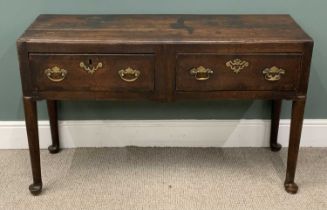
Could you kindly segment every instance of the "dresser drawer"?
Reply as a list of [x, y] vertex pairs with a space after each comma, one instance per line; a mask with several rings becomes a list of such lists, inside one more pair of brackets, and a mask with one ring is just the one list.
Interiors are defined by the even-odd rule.
[[30, 54], [29, 58], [32, 75], [33, 86], [39, 91], [67, 90], [72, 91], [106, 91], [110, 90], [115, 91], [152, 91], [154, 88], [154, 55], [150, 54]]
[[205, 91], [228, 90], [282, 90], [295, 90], [297, 87], [299, 79], [299, 73], [301, 66], [301, 60], [302, 56], [299, 54], [263, 54], [229, 55], [207, 54], [178, 54], [177, 58], [176, 73], [176, 91]]

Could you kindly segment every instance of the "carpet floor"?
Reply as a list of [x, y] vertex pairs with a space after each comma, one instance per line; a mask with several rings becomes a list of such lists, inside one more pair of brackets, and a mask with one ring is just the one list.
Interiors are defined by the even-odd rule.
[[41, 150], [41, 160], [44, 186], [42, 194], [36, 197], [32, 196], [27, 189], [32, 180], [28, 150], [0, 150], [0, 209], [127, 209], [161, 210], [226, 209], [285, 209], [289, 210], [302, 209], [327, 209], [327, 148], [305, 148], [300, 150], [296, 180], [300, 188], [298, 194], [292, 195], [285, 192], [283, 186], [285, 175], [287, 150], [283, 149], [280, 153], [273, 153], [265, 148], [148, 148], [127, 147], [125, 148], [110, 148], [66, 149], [55, 155], [49, 154], [47, 150]]

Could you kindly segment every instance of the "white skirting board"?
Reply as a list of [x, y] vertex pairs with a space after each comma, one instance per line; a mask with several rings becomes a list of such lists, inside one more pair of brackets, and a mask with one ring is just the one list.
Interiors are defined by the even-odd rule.
[[[62, 148], [95, 147], [114, 147], [133, 146], [152, 147], [156, 146], [161, 147], [267, 147], [269, 144], [270, 120], [105, 120], [103, 121], [97, 120], [85, 121], [59, 121], [60, 142]], [[23, 149], [28, 148], [25, 126], [24, 121], [0, 121], [0, 149]], [[319, 120], [304, 120], [301, 144], [302, 147], [327, 147], [327, 119]], [[46, 121], [39, 121], [40, 148], [47, 148], [51, 141], [49, 123]], [[290, 120], [281, 120], [278, 140], [284, 147], [288, 146]]]

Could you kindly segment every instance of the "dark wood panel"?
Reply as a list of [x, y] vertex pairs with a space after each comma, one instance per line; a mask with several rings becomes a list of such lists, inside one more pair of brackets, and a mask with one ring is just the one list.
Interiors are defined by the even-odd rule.
[[[301, 68], [301, 55], [293, 54], [253, 54], [249, 55], [241, 54], [224, 55], [196, 53], [192, 54], [179, 54], [177, 58], [176, 75], [176, 90], [181, 91], [203, 91], [226, 90], [295, 90], [298, 85], [298, 73]], [[267, 72], [265, 75], [264, 71], [274, 67], [280, 70], [282, 74]], [[268, 81], [268, 75], [274, 76]], [[281, 77], [278, 81], [274, 81], [277, 77]], [[209, 73], [201, 72], [199, 71], [210, 71]], [[194, 71], [198, 71], [198, 73], [194, 75]]]
[[297, 95], [295, 91], [226, 91], [222, 90], [221, 91], [217, 91], [195, 92], [183, 92], [179, 91], [175, 92], [174, 97], [174, 99], [179, 100], [200, 100], [221, 99], [280, 99], [291, 100], [296, 99], [300, 97], [304, 97], [301, 95]]
[[102, 91], [38, 91], [33, 94], [33, 97], [38, 100], [48, 99], [55, 100], [153, 100], [166, 102], [170, 101], [185, 100], [190, 100], [229, 99], [288, 99], [286, 100], [296, 99], [304, 95], [297, 95], [295, 91], [217, 91], [195, 92], [175, 92], [167, 98], [164, 97], [153, 92], [125, 92], [122, 95], [120, 92]]
[[162, 45], [167, 49], [173, 50], [177, 53], [192, 53], [196, 52], [207, 53], [218, 53], [222, 54], [241, 53], [290, 53], [288, 52], [297, 53], [303, 53], [306, 44], [311, 42], [300, 42], [278, 43], [251, 43], [225, 44], [221, 43], [211, 44], [203, 44], [199, 43], [187, 44], [167, 44], [167, 45], [158, 43], [148, 44], [137, 43], [131, 44], [126, 43], [116, 44], [112, 44], [104, 42], [102, 43], [95, 43], [91, 42], [68, 42], [46, 43], [40, 42], [36, 43], [24, 42], [29, 52], [38, 53], [104, 53], [118, 54], [145, 53], [143, 54], [152, 53], [156, 53], [162, 50]]
[[40, 15], [21, 39], [31, 42], [57, 42], [58, 39], [62, 42], [91, 42], [130, 43], [179, 43], [198, 42], [211, 43], [216, 42], [220, 43], [229, 42], [276, 42], [305, 41], [310, 40], [310, 36], [303, 32], [290, 16], [286, 15]]
[[[51, 90], [56, 91], [72, 90], [95, 91], [116, 91], [120, 92], [127, 91], [154, 91], [154, 70], [155, 72], [154, 56], [149, 54], [127, 54], [123, 55], [103, 54], [87, 54], [83, 55], [69, 54], [30, 54], [30, 66], [32, 74], [34, 89], [38, 91]], [[125, 74], [122, 79], [118, 71], [127, 69], [128, 68], [139, 71], [139, 77], [134, 81], [124, 81], [133, 79], [136, 75]], [[64, 77], [61, 74], [57, 75], [55, 71], [49, 78], [45, 71], [53, 69], [53, 68], [57, 67], [66, 72]], [[56, 76], [61, 78], [63, 81], [53, 81]], [[83, 63], [84, 67], [80, 67], [81, 63]]]
[[166, 101], [165, 99], [159, 97], [161, 96], [154, 93], [156, 92], [134, 92], [130, 91], [124, 92], [122, 95], [122, 92], [112, 91], [36, 91], [32, 94], [36, 101], [37, 100], [42, 100], [46, 99], [53, 100], [114, 100], [112, 101], [119, 100], [129, 101], [132, 100], [149, 100]]

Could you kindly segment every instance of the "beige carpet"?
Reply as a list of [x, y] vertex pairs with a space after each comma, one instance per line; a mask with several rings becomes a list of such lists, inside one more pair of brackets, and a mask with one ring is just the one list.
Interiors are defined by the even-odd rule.
[[282, 185], [285, 173], [286, 153], [285, 149], [278, 153], [273, 153], [263, 148], [228, 149], [194, 148], [141, 148], [130, 147], [126, 148], [94, 149], [75, 149], [64, 150], [55, 155], [51, 155], [45, 150], [41, 152], [44, 191], [39, 197], [33, 197], [28, 190], [28, 186], [31, 182], [31, 175], [29, 158], [27, 150], [0, 150], [0, 209], [145, 209], [153, 210], [160, 209], [192, 210], [197, 209], [318, 209], [327, 209], [327, 149], [301, 149], [300, 153], [296, 180], [300, 187], [298, 194], [294, 195], [287, 194], [284, 190]]

